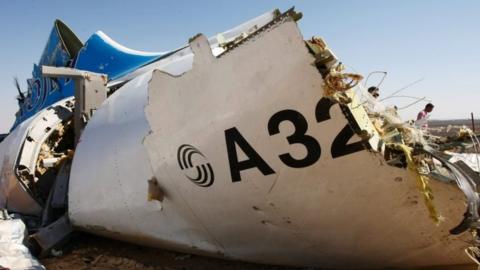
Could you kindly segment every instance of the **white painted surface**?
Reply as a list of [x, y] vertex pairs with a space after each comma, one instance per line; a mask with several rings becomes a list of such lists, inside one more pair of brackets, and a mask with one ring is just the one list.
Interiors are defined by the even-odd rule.
[[19, 181], [15, 174], [15, 166], [17, 158], [25, 140], [29, 128], [33, 121], [39, 115], [37, 114], [21, 124], [0, 143], [0, 164], [1, 168], [0, 185], [0, 208], [5, 208], [12, 212], [18, 212], [30, 215], [40, 215], [42, 210], [41, 206], [30, 196], [24, 187]]
[[[460, 222], [465, 210], [463, 194], [453, 185], [431, 182], [435, 197], [434, 204], [447, 220], [437, 227], [429, 217], [413, 175], [405, 170], [386, 165], [380, 155], [365, 150], [333, 159], [330, 150], [332, 142], [347, 122], [337, 104], [330, 109], [330, 120], [319, 123], [315, 121], [315, 108], [323, 93], [321, 76], [312, 64], [314, 60], [307, 50], [295, 23], [286, 22], [255, 37], [220, 58], [214, 58], [204, 36], [195, 39], [191, 45], [195, 55], [193, 69], [180, 76], [174, 77], [160, 71], [145, 74], [128, 83], [108, 99], [89, 122], [81, 138], [73, 162], [69, 193], [69, 215], [74, 225], [91, 232], [137, 243], [197, 253], [265, 263], [342, 268], [404, 267], [469, 263], [462, 251], [469, 237], [466, 233], [460, 237], [451, 236], [448, 231]], [[278, 156], [290, 152], [294, 158], [301, 159], [307, 153], [301, 144], [289, 145], [286, 138], [294, 132], [294, 126], [287, 121], [279, 126], [280, 134], [269, 136], [267, 125], [272, 115], [286, 109], [299, 111], [308, 123], [307, 134], [319, 142], [322, 152], [320, 160], [305, 168], [291, 168], [282, 163]], [[236, 128], [276, 173], [265, 176], [255, 168], [241, 171], [241, 182], [232, 182], [225, 143], [225, 129]], [[214, 184], [207, 188], [196, 185], [185, 176], [195, 173], [180, 170], [177, 158], [177, 150], [181, 144], [190, 144], [202, 151], [205, 161], [198, 155], [193, 159], [194, 163], [208, 161], [213, 167], [215, 178]], [[165, 194], [164, 202], [148, 201], [148, 179], [156, 178]], [[240, 161], [246, 158], [238, 148]]]

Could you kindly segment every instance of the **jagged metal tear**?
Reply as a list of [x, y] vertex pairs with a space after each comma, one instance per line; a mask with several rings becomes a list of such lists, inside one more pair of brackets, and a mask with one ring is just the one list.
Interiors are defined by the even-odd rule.
[[[464, 218], [460, 224], [454, 228], [450, 230], [450, 234], [456, 235], [460, 234], [469, 229], [480, 229], [479, 216], [480, 195], [477, 191], [477, 184], [480, 183], [480, 177], [477, 176], [477, 180], [473, 174], [467, 172], [465, 166], [461, 166], [461, 164], [453, 163], [449, 162], [445, 154], [431, 148], [424, 149], [420, 149], [430, 155], [439, 161], [453, 173], [455, 182], [465, 195], [467, 199], [467, 210], [464, 215]], [[480, 244], [479, 238], [473, 240], [476, 244]]]

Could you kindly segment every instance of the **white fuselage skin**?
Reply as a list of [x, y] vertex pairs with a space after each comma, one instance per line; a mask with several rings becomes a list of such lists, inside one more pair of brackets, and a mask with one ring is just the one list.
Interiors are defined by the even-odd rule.
[[[417, 186], [415, 175], [407, 170], [386, 165], [381, 155], [373, 151], [361, 150], [333, 158], [333, 143], [348, 123], [338, 104], [332, 106], [327, 120], [319, 121], [315, 111], [323, 95], [323, 80], [313, 64], [314, 58], [307, 50], [294, 21], [286, 20], [218, 58], [213, 56], [204, 36], [196, 37], [190, 44], [193, 54], [176, 63], [159, 66], [132, 79], [106, 100], [87, 125], [76, 148], [69, 182], [69, 216], [73, 225], [82, 230], [138, 244], [254, 262], [287, 265], [350, 269], [464, 264], [469, 262], [463, 254], [466, 236], [451, 236], [448, 231], [459, 223], [465, 210], [463, 194], [455, 186], [431, 181], [436, 205], [447, 220], [436, 227], [429, 215]], [[193, 167], [181, 169], [178, 158], [179, 148], [187, 143], [202, 153], [192, 155], [186, 159], [195, 165], [210, 164], [213, 171], [209, 177], [210, 185], [206, 187], [191, 181], [198, 175]], [[8, 172], [4, 166], [12, 166], [14, 149], [9, 151], [6, 145], [19, 146], [25, 122], [0, 145], [0, 158], [4, 159], [2, 180]], [[149, 198], [149, 182], [152, 178], [156, 180], [164, 196], [159, 200]], [[238, 170], [231, 169], [234, 156], [237, 160]], [[356, 134], [348, 143], [358, 141]], [[287, 156], [300, 162], [288, 162]], [[252, 150], [259, 155], [253, 159]]]
[[18, 158], [18, 155], [23, 145], [27, 133], [36, 116], [34, 116], [21, 124], [0, 143], [0, 164], [1, 168], [0, 189], [0, 209], [8, 209], [14, 212], [20, 212], [27, 215], [41, 215], [42, 208], [30, 195], [22, 184], [20, 184], [15, 172], [15, 164]]
[[[286, 22], [219, 58], [214, 58], [201, 36], [190, 43], [195, 55], [192, 69], [180, 76], [172, 76], [159, 70], [146, 73], [130, 81], [106, 101], [87, 126], [78, 145], [71, 172], [69, 210], [73, 224], [88, 231], [107, 236], [153, 246], [256, 262], [305, 266], [344, 268], [403, 267], [468, 263], [462, 251], [467, 244], [447, 231], [459, 223], [465, 210], [463, 194], [454, 186], [433, 182], [435, 203], [447, 220], [437, 227], [430, 218], [417, 187], [415, 176], [406, 170], [385, 165], [382, 155], [364, 150], [332, 159], [332, 143], [348, 122], [337, 104], [331, 107], [329, 120], [318, 122], [314, 111], [322, 95], [323, 79], [312, 64], [314, 60], [305, 47], [294, 22]], [[194, 169], [182, 170], [178, 161], [179, 147], [185, 144], [191, 145], [203, 154], [191, 156], [194, 164], [211, 163], [215, 177], [209, 187], [199, 186], [189, 179], [197, 175]], [[311, 149], [293, 141], [290, 145], [286, 138], [299, 131], [305, 122], [308, 126], [306, 134], [314, 138], [321, 148], [321, 155], [310, 164], [288, 165], [278, 156], [289, 153], [293, 159], [303, 160]], [[233, 141], [239, 163], [251, 158], [237, 134], [242, 136], [273, 172], [255, 166], [240, 170], [240, 181], [231, 169], [232, 150], [226, 146]], [[149, 179], [156, 179], [165, 196], [162, 201], [148, 200], [148, 183]], [[278, 127], [279, 132], [269, 131], [269, 125]]]

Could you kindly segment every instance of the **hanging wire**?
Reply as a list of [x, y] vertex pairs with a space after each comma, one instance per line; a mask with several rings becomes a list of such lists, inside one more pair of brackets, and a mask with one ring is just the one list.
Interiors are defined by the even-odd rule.
[[385, 71], [373, 71], [372, 73], [371, 71], [365, 80], [364, 83], [364, 87], [368, 86], [367, 85], [367, 83], [371, 75], [380, 73], [383, 74], [382, 78], [378, 84], [376, 86], [378, 89], [382, 83], [387, 75], [387, 72]]
[[426, 97], [422, 97], [424, 98], [419, 98], [419, 99], [405, 106], [397, 108], [399, 109], [397, 110], [402, 110], [410, 107], [415, 104], [419, 103], [419, 102], [427, 100]]
[[425, 98], [427, 97], [419, 97], [404, 95], [396, 95], [394, 96], [389, 97], [382, 99], [385, 100], [395, 98], [408, 98], [418, 100], [424, 100], [428, 102], [432, 102], [433, 101]]
[[[404, 109], [409, 107], [423, 100], [425, 100], [429, 102], [431, 102], [430, 100], [426, 99], [426, 97], [421, 98], [417, 98], [410, 96], [397, 96], [395, 95], [406, 89], [424, 80], [425, 78], [423, 77], [406, 85], [395, 91], [389, 95], [377, 101], [378, 102], [380, 102], [391, 98], [400, 97], [412, 98], [419, 99], [413, 103], [407, 105], [399, 109]], [[385, 71], [375, 71], [373, 72], [372, 72], [368, 75], [366, 80], [364, 80], [367, 81], [370, 76], [374, 73], [382, 73]], [[367, 103], [369, 103], [367, 99], [366, 101], [362, 102], [356, 106], [355, 105], [354, 109]], [[384, 80], [387, 73], [386, 71], [384, 76], [378, 85], [379, 85], [384, 82], [382, 81]], [[365, 87], [366, 83], [366, 81], [363, 86]]]
[[424, 80], [426, 78], [421, 78], [417, 80], [411, 83], [410, 83], [403, 87], [395, 91], [391, 94], [382, 99], [379, 100], [382, 101], [392, 96], [394, 96], [398, 93], [418, 83]]

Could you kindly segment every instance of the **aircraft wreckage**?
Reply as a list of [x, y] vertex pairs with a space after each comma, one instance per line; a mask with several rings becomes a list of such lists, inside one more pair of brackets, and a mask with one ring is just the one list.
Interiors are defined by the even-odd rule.
[[18, 94], [19, 109], [14, 126], [0, 145], [1, 182], [0, 207], [19, 215], [28, 227], [30, 244], [44, 255], [63, 242], [74, 229], [142, 245], [258, 263], [343, 269], [366, 268], [440, 266], [467, 264], [477, 260], [479, 219], [478, 166], [475, 170], [461, 161], [451, 162], [451, 152], [456, 140], [430, 136], [399, 118], [394, 109], [371, 110], [380, 103], [370, 97], [359, 83], [362, 76], [345, 72], [341, 63], [321, 38], [304, 40], [296, 24], [301, 15], [292, 9], [284, 13], [272, 11], [209, 39], [200, 34], [190, 39], [188, 45], [166, 53], [145, 53], [123, 47], [101, 32], [94, 33], [84, 45], [61, 21], [56, 21], [44, 52], [28, 83], [28, 92]]

